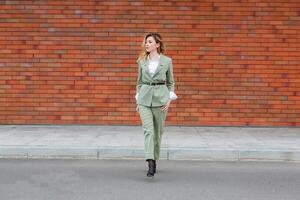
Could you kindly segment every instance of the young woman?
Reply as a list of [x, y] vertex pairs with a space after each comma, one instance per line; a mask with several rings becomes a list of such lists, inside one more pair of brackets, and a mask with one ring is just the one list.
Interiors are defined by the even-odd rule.
[[169, 106], [170, 106], [171, 100], [175, 100], [177, 96], [174, 92], [174, 83], [172, 59], [164, 55], [164, 46], [161, 35], [157, 33], [149, 33], [144, 38], [142, 46], [142, 51], [137, 61], [138, 65], [138, 75], [136, 89], [136, 96], [135, 96], [137, 105], [136, 110], [139, 114], [141, 119], [144, 132], [144, 142], [145, 158], [148, 163], [148, 168], [147, 177], [153, 177], [156, 172], [156, 162], [160, 156], [161, 139]]

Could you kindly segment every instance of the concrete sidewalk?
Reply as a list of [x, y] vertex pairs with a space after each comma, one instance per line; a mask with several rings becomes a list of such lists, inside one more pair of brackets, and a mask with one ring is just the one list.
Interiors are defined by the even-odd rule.
[[[50, 125], [2, 125], [0, 128], [0, 158], [62, 158], [85, 159], [144, 159], [143, 139], [144, 139], [142, 126], [78, 126], [68, 125], [64, 126]], [[202, 160], [243, 161], [253, 160], [258, 161], [300, 161], [300, 128], [278, 128], [222, 127], [198, 127], [166, 126], [162, 140], [161, 159], [178, 160], [182, 159], [189, 160], [197, 159]]]

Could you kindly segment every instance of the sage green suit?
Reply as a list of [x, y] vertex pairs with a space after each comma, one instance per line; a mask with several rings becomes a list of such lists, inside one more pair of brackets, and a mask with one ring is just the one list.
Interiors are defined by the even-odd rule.
[[[173, 70], [172, 59], [162, 54], [160, 54], [159, 62], [155, 72], [152, 77], [149, 71], [148, 60], [144, 61], [138, 61], [138, 76], [136, 88], [136, 92], [139, 94], [137, 99], [137, 103], [139, 106], [139, 112], [144, 132], [144, 137], [145, 159], [151, 159], [158, 160], [160, 156], [161, 137], [163, 133], [167, 112], [162, 111], [161, 107], [167, 103], [170, 98], [170, 91], [174, 91], [174, 85]], [[144, 83], [160, 83], [165, 81], [166, 85], [148, 85]]]

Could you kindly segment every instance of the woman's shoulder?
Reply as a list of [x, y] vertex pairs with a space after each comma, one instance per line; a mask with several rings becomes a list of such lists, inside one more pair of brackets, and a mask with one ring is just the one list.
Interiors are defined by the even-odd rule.
[[139, 66], [139, 67], [144, 65], [144, 61], [142, 60], [136, 60], [137, 66]]
[[172, 58], [168, 56], [167, 56], [164, 54], [160, 54], [161, 57], [167, 62], [171, 62], [172, 60]]

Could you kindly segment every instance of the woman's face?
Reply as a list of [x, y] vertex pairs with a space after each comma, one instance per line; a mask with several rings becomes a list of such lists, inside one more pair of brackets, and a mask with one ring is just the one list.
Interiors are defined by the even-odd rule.
[[155, 39], [151, 36], [150, 36], [146, 39], [145, 44], [145, 48], [147, 52], [150, 52], [157, 51], [158, 46], [159, 48], [159, 43], [156, 43]]

